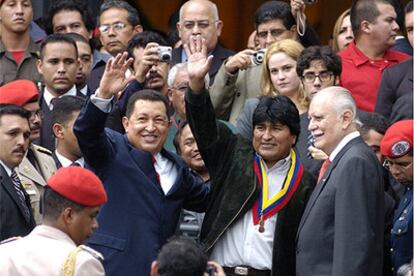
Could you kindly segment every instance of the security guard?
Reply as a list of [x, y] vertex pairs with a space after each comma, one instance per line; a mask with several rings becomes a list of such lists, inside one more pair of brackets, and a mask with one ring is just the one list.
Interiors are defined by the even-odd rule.
[[14, 104], [22, 107], [32, 113], [29, 123], [31, 131], [30, 140], [30, 145], [25, 157], [20, 164], [17, 170], [16, 170], [23, 186], [30, 197], [31, 206], [37, 224], [41, 224], [41, 217], [39, 210], [40, 195], [45, 185], [46, 187], [46, 181], [56, 170], [56, 166], [51, 153], [48, 149], [42, 147], [34, 144], [35, 142], [39, 140], [42, 120], [42, 116], [38, 101], [39, 97], [39, 93], [35, 84], [28, 80], [17, 80], [0, 87], [0, 104]]
[[403, 265], [411, 262], [413, 255], [413, 190], [412, 192], [413, 183], [413, 120], [405, 120], [394, 123], [386, 132], [381, 143], [380, 149], [382, 154], [385, 158], [384, 166], [389, 170], [395, 179], [405, 187], [405, 192], [394, 214], [393, 225], [391, 232], [391, 242], [392, 246], [391, 251], [393, 275], [397, 275], [398, 269]]
[[76, 276], [83, 275], [87, 276], [106, 275], [101, 262], [103, 258], [101, 254], [94, 250], [81, 244], [87, 239], [98, 226], [96, 218], [100, 205], [106, 203], [107, 196], [102, 183], [97, 176], [90, 171], [80, 167], [69, 167], [59, 169], [48, 181], [48, 185], [44, 190], [42, 202], [43, 208], [42, 212], [43, 224], [36, 227], [28, 236], [21, 238], [14, 238], [3, 241], [0, 247], [0, 275], [24, 276], [28, 275], [35, 276], [51, 275]]

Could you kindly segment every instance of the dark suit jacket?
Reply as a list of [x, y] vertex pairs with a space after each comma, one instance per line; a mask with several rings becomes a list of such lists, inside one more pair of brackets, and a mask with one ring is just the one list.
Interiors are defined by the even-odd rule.
[[15, 236], [24, 236], [30, 233], [30, 231], [36, 226], [35, 221], [32, 212], [29, 197], [23, 189], [25, 196], [26, 200], [26, 204], [30, 211], [30, 219], [28, 220], [25, 218], [23, 208], [21, 204], [16, 191], [10, 178], [5, 170], [1, 164], [0, 166], [0, 241]]
[[[215, 48], [212, 52], [213, 57], [214, 55], [213, 61], [210, 67], [209, 71], [210, 83], [210, 87], [214, 81], [215, 76], [217, 73], [224, 60], [231, 56], [235, 54], [235, 52], [231, 50], [222, 47], [218, 42]], [[183, 48], [181, 45], [179, 48], [173, 49], [172, 54], [172, 62], [171, 66], [175, 65], [175, 64], [183, 62], [181, 59]]]
[[104, 129], [105, 122], [108, 115], [100, 110], [92, 103], [88, 101], [82, 110], [74, 126], [74, 131], [88, 167], [92, 169], [100, 178], [103, 182], [108, 196], [108, 201], [101, 209], [98, 216], [99, 228], [88, 240], [87, 244], [102, 253], [105, 258], [104, 265], [107, 275], [150, 275], [151, 261], [155, 260], [162, 245], [174, 234], [182, 207], [194, 211], [203, 212], [206, 207], [209, 188], [193, 176], [183, 160], [176, 155], [163, 150], [161, 154], [175, 164], [177, 169], [177, 179], [166, 196], [157, 181], [157, 176], [151, 161], [152, 155], [136, 148], [129, 143], [126, 136], [110, 129]]
[[392, 50], [404, 53], [408, 55], [413, 56], [413, 48], [405, 37], [403, 37], [395, 40], [395, 45], [390, 49]]
[[332, 162], [313, 192], [306, 206], [297, 234], [296, 267], [297, 275], [319, 275], [351, 276], [382, 275], [383, 265], [384, 216], [384, 192], [381, 166], [370, 148], [365, 144], [361, 138], [357, 137], [348, 142]]
[[[379, 88], [375, 107], [374, 111], [383, 115], [390, 120], [394, 105], [399, 98], [406, 94], [413, 94], [413, 59], [409, 59], [384, 70]], [[413, 108], [412, 102], [406, 102], [408, 110]]]

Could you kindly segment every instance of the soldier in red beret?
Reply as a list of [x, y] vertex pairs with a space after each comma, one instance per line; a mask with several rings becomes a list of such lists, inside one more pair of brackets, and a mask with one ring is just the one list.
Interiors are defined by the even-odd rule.
[[385, 158], [384, 167], [388, 169], [396, 180], [405, 187], [405, 192], [394, 214], [393, 227], [391, 230], [391, 255], [393, 274], [396, 275], [399, 268], [403, 265], [411, 262], [413, 255], [413, 191], [412, 193], [413, 180], [413, 120], [403, 120], [395, 123], [387, 130], [381, 143], [381, 153]]
[[41, 223], [41, 217], [39, 211], [39, 207], [40, 195], [45, 185], [46, 187], [46, 181], [56, 170], [56, 166], [51, 151], [36, 144], [40, 141], [40, 133], [43, 115], [38, 102], [39, 98], [39, 94], [38, 89], [32, 81], [26, 80], [17, 80], [8, 83], [0, 87], [0, 104], [12, 104], [17, 105], [31, 112], [29, 123], [30, 128], [29, 147], [26, 155], [16, 170], [17, 173], [24, 188], [30, 197], [31, 205], [36, 223]]
[[23, 238], [14, 238], [4, 241], [0, 246], [0, 275], [40, 275], [86, 275], [90, 276], [105, 275], [101, 262], [103, 258], [100, 253], [82, 244], [98, 226], [96, 219], [100, 206], [106, 203], [107, 197], [103, 184], [97, 176], [89, 170], [79, 167], [60, 168], [48, 181], [48, 185], [44, 192], [42, 202], [42, 209], [43, 224], [38, 226], [27, 236]]

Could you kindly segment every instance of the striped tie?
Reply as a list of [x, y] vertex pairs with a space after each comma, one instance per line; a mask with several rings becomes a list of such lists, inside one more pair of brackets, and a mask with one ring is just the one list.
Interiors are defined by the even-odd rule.
[[25, 196], [21, 182], [15, 170], [12, 170], [11, 179], [14, 187], [19, 198], [19, 199], [24, 211], [24, 215], [27, 220], [29, 221], [30, 219], [30, 212], [28, 207], [26, 204]]

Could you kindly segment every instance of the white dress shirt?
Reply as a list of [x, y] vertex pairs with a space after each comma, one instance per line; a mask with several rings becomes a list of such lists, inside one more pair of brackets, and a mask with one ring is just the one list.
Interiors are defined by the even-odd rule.
[[338, 144], [329, 156], [329, 160], [332, 162], [337, 155], [346, 145], [348, 143], [353, 139], [360, 136], [360, 134], [358, 131], [354, 131], [345, 136]]
[[61, 163], [62, 167], [69, 167], [72, 163], [76, 162], [77, 163], [82, 167], [85, 167], [85, 162], [83, 157], [80, 158], [74, 161], [72, 161], [67, 158], [61, 154], [56, 150], [55, 151], [56, 156], [60, 163]]
[[[56, 97], [45, 87], [43, 97], [46, 103], [50, 110], [54, 109], [53, 108], [53, 104], [52, 106], [51, 100]], [[77, 94], [76, 86], [74, 85], [73, 84], [72, 88], [65, 93], [61, 95], [58, 96], [59, 98], [65, 96], [76, 96]]]
[[[229, 267], [242, 266], [249, 266], [261, 270], [271, 270], [272, 264], [273, 241], [277, 219], [277, 213], [264, 221], [264, 227], [265, 231], [262, 233], [259, 232], [259, 224], [253, 225], [253, 211], [251, 209], [241, 218], [230, 226], [216, 244], [213, 249], [210, 259], [216, 261], [223, 266]], [[277, 162], [270, 170], [263, 161], [266, 172], [268, 179], [268, 197], [271, 198], [279, 192], [282, 187], [291, 163], [291, 155]]]

